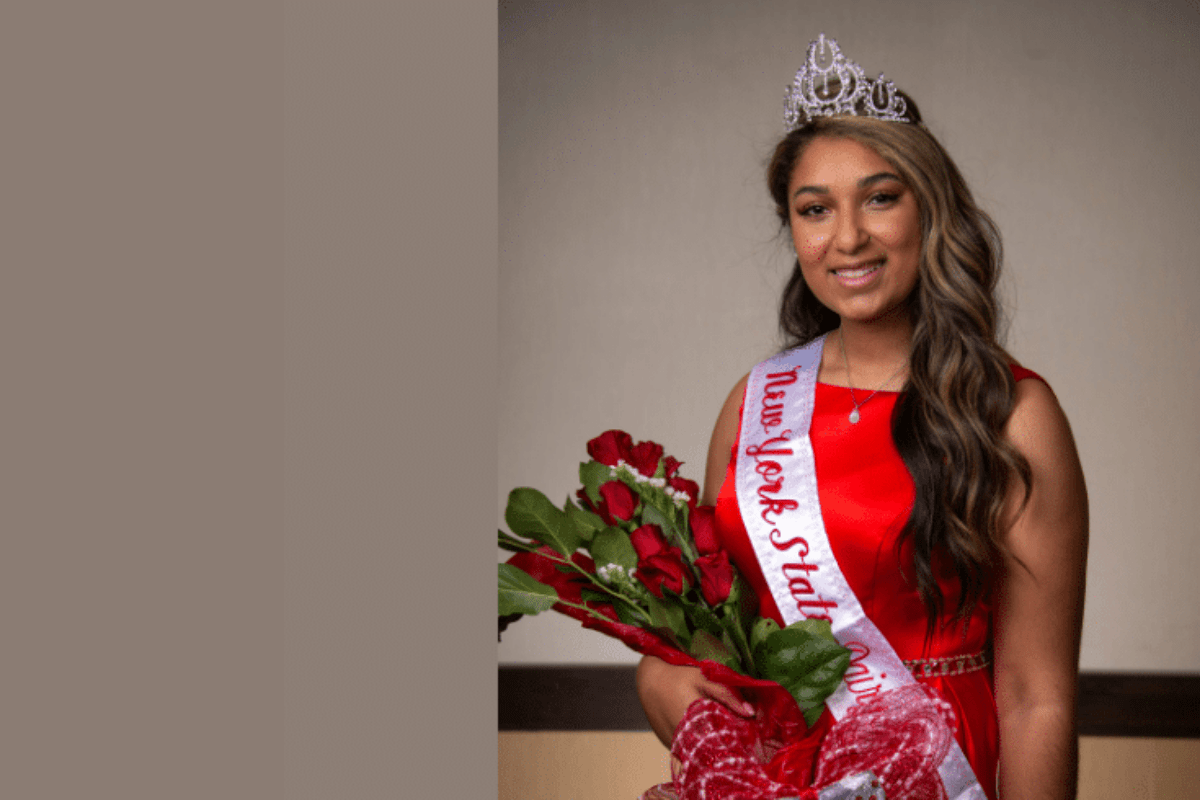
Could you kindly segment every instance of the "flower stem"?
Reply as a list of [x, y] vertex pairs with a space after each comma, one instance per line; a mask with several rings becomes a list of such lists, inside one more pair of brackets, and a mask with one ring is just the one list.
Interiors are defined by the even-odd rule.
[[511, 544], [523, 546], [526, 552], [534, 553], [556, 563], [565, 565], [587, 578], [593, 586], [614, 597], [623, 600], [632, 605], [637, 606], [635, 601], [613, 590], [601, 581], [593, 574], [588, 572], [571, 560], [556, 552], [552, 555], [540, 551], [538, 546], [515, 539], [510, 540]]

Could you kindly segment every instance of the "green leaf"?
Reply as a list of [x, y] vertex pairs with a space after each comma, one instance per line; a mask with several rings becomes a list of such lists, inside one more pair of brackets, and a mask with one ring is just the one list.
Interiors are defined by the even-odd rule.
[[581, 589], [581, 600], [586, 603], [590, 602], [609, 603], [612, 598], [607, 594], [598, 590], [585, 587]]
[[510, 564], [498, 564], [499, 570], [498, 582], [499, 592], [498, 612], [501, 617], [515, 613], [534, 615], [551, 608], [558, 600], [557, 594], [553, 588], [536, 580], [520, 569]]
[[768, 633], [759, 642], [754, 651], [755, 661], [764, 678], [778, 682], [791, 693], [804, 713], [806, 720], [811, 726], [820, 715], [824, 701], [836, 688], [849, 664], [851, 654], [849, 650], [841, 646], [833, 636], [828, 621], [808, 619]]
[[605, 528], [605, 523], [598, 515], [580, 508], [568, 498], [564, 507], [564, 511], [568, 520], [581, 541], [585, 543], [592, 541], [594, 533]]
[[648, 593], [646, 600], [650, 620], [654, 629], [665, 633], [678, 646], [686, 651], [690, 641], [690, 637], [684, 612], [679, 604], [670, 599], [670, 594], [666, 595], [668, 599], [661, 600]]
[[707, 659], [727, 666], [734, 670], [738, 670], [738, 659], [730, 649], [719, 638], [704, 630], [696, 630], [692, 637], [690, 653], [698, 659]]
[[537, 545], [529, 543], [512, 536], [504, 531], [498, 529], [498, 546], [503, 549], [513, 552], [529, 552], [536, 549]]
[[750, 644], [753, 651], [757, 652], [760, 644], [764, 642], [772, 633], [781, 629], [779, 625], [772, 619], [764, 617], [760, 617], [752, 626], [750, 632]]
[[638, 561], [637, 554], [627, 534], [617, 527], [608, 527], [594, 535], [589, 551], [598, 568], [607, 564], [616, 564], [622, 567], [631, 569], [636, 568]]
[[[664, 533], [668, 533], [674, 529], [674, 524], [670, 517], [662, 512], [662, 510], [655, 505], [648, 503], [644, 503], [642, 511], [643, 524], [653, 524], [658, 525], [663, 529]], [[643, 495], [643, 500], [647, 499]]]
[[754, 590], [739, 572], [735, 571], [729, 597], [726, 602], [736, 615], [742, 629], [749, 628], [758, 615], [759, 607], [759, 600]]
[[554, 506], [544, 494], [533, 488], [517, 488], [510, 493], [505, 515], [505, 519], [513, 533], [533, 539], [549, 546], [558, 552], [568, 557], [574, 553], [581, 544], [581, 540], [568, 520], [566, 513]]
[[668, 543], [675, 546], [681, 546], [682, 551], [689, 559], [693, 559], [694, 553], [689, 551], [693, 549], [690, 542], [680, 542], [679, 529], [674, 521], [657, 506], [653, 504], [645, 493], [641, 493], [643, 501], [641, 509], [642, 524], [651, 524], [658, 525], [662, 531]]
[[633, 603], [624, 600], [613, 598], [613, 606], [618, 616], [619, 620], [625, 624], [643, 628], [650, 624], [650, 619], [645, 611]]
[[665, 479], [666, 475], [666, 458], [660, 458], [656, 466], [653, 477], [661, 479]]
[[580, 463], [579, 477], [587, 496], [593, 503], [598, 505], [600, 501], [599, 486], [613, 479], [612, 471], [609, 467], [594, 460]]
[[722, 613], [726, 621], [724, 628], [734, 647], [734, 651], [745, 661], [751, 672], [755, 672], [753, 667], [754, 661], [753, 652], [747, 634], [745, 623], [740, 619], [736, 608], [728, 604], [723, 604]]
[[715, 635], [719, 635], [725, 627], [716, 613], [715, 613], [703, 605], [698, 603], [694, 604], [689, 604], [687, 608], [687, 613], [695, 628], [706, 630]]
[[[732, 652], [736, 652], [736, 645], [732, 638], [728, 629], [722, 631], [721, 640], [725, 647]], [[759, 677], [754, 669], [745, 673], [752, 677]]]

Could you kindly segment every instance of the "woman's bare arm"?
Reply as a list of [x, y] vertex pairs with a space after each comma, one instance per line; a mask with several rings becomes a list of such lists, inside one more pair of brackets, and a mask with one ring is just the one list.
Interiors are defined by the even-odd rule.
[[1064, 799], [1075, 797], [1077, 761], [1075, 714], [1079, 649], [1082, 621], [1088, 529], [1087, 497], [1081, 466], [1066, 418], [1049, 388], [1036, 379], [1018, 382], [1016, 404], [1005, 433], [1028, 461], [1032, 472], [1032, 488], [1026, 507], [1020, 509], [1020, 491], [1013, 491], [1008, 500], [1007, 553], [1001, 570], [995, 613], [995, 679], [1000, 731], [999, 795], [1005, 800]]
[[[675, 730], [691, 703], [705, 697], [721, 702], [735, 712], [749, 717], [754, 710], [729, 688], [706, 679], [697, 667], [672, 665], [653, 656], [644, 656], [636, 669], [636, 684], [639, 698], [651, 727], [665, 746], [669, 747]], [[736, 440], [739, 409], [747, 380], [745, 376], [731, 391], [719, 415], [710, 442], [700, 504], [714, 505], [724, 478], [731, 450]]]

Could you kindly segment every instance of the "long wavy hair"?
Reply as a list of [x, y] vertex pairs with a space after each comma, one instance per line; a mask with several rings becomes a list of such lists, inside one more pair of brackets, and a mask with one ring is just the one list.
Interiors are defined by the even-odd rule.
[[[1007, 355], [997, 341], [999, 310], [995, 295], [1002, 254], [997, 227], [977, 205], [953, 160], [921, 123], [918, 108], [907, 98], [910, 123], [889, 122], [863, 116], [817, 117], [791, 132], [777, 144], [766, 175], [783, 229], [790, 226], [788, 187], [793, 170], [808, 144], [818, 137], [842, 137], [868, 146], [890, 163], [918, 198], [922, 236], [918, 282], [906, 305], [913, 327], [908, 379], [890, 423], [895, 444], [915, 484], [915, 504], [896, 546], [912, 541], [915, 582], [928, 614], [928, 630], [931, 635], [948, 608], [936, 578], [948, 559], [960, 583], [954, 619], [964, 621], [987, 593], [1004, 547], [1002, 538], [1006, 496], [1014, 480], [1022, 483], [1025, 503], [1031, 487], [1030, 465], [1004, 437], [1003, 431], [1014, 405], [1016, 388]], [[789, 347], [807, 342], [839, 326], [839, 316], [819, 303], [806, 284], [797, 259], [780, 304], [780, 326]]]

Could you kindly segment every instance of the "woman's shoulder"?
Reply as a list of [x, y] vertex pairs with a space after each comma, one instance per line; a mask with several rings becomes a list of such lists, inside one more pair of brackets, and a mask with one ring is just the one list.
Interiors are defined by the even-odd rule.
[[1010, 361], [1009, 366], [1015, 381], [1020, 382], [1027, 379], [1033, 379], [1039, 381], [1048, 387], [1049, 385], [1045, 378], [1038, 373], [1021, 365], [1015, 361]]
[[1073, 439], [1066, 416], [1055, 394], [1046, 379], [1040, 374], [1013, 361], [1010, 365], [1016, 384], [1013, 408], [1006, 426], [1006, 436], [1027, 458], [1048, 457], [1066, 450], [1074, 451]]
[[736, 441], [740, 424], [743, 401], [751, 373], [747, 373], [736, 382], [726, 398], [718, 418], [714, 431], [714, 440], [719, 442], [723, 448], [727, 443], [731, 448]]
[[749, 376], [748, 372], [734, 386], [728, 395], [719, 414], [710, 440], [702, 498], [702, 502], [707, 505], [715, 505], [726, 466], [730, 459], [739, 435], [742, 403]]

